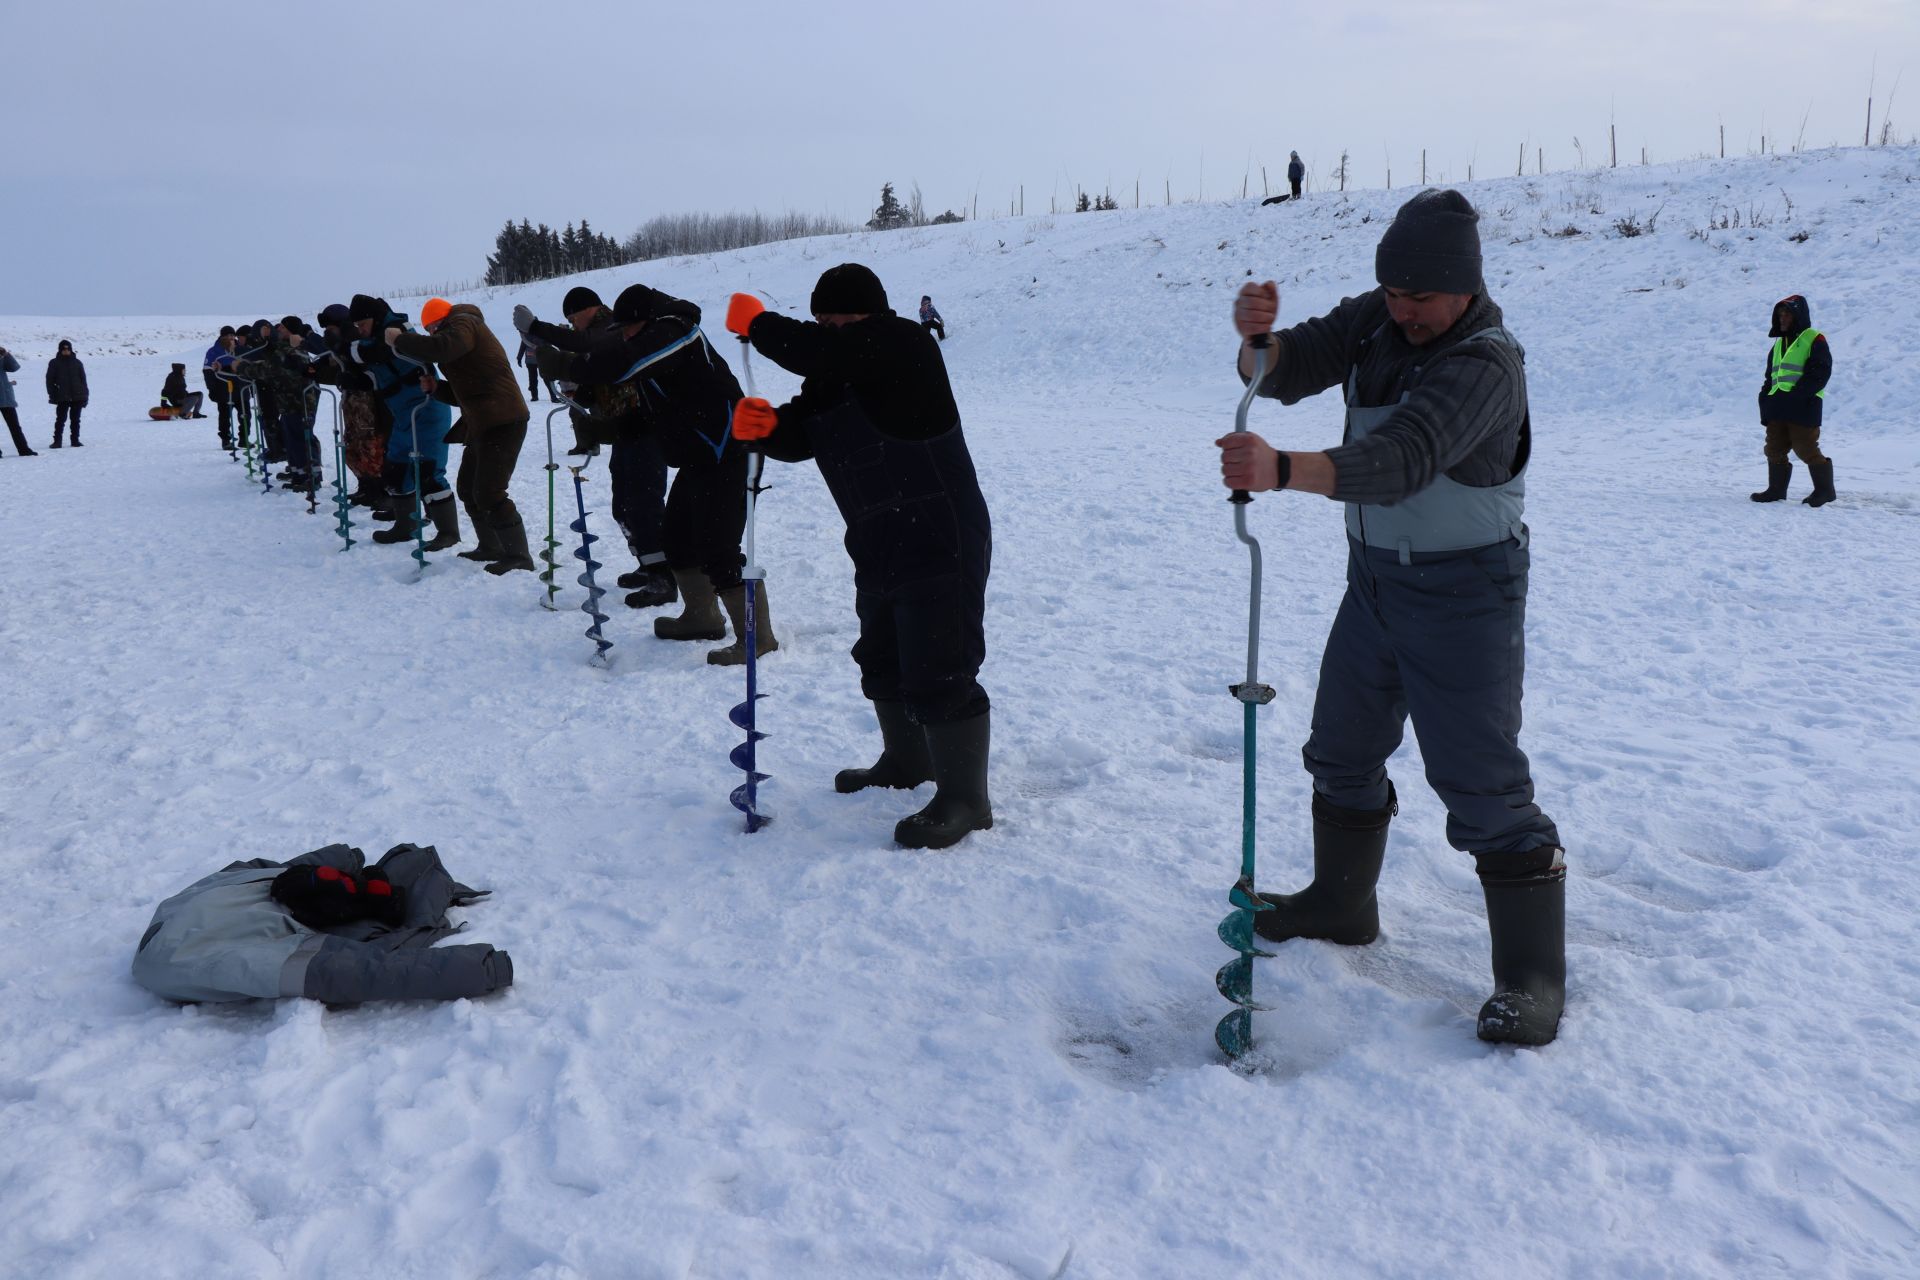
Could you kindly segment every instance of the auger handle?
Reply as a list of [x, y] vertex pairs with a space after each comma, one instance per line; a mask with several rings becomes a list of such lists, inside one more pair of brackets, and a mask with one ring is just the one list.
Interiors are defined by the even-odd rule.
[[[1249, 342], [1255, 352], [1255, 371], [1237, 408], [1235, 430], [1242, 433], [1246, 431], [1250, 407], [1265, 376], [1270, 335], [1266, 333], [1253, 335]], [[1229, 502], [1236, 505], [1245, 505], [1253, 501], [1249, 491], [1236, 489], [1231, 492]]]

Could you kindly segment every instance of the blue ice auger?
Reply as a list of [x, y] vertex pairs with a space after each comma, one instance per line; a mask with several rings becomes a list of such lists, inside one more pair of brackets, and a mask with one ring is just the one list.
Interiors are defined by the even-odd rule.
[[584, 634], [594, 641], [596, 648], [588, 663], [610, 668], [611, 659], [607, 656], [613, 645], [603, 635], [602, 626], [610, 618], [599, 610], [599, 600], [607, 593], [596, 584], [593, 572], [603, 565], [591, 557], [590, 545], [600, 539], [589, 533], [586, 521], [587, 512], [584, 506], [584, 473], [591, 461], [591, 454], [583, 457], [578, 465], [569, 465], [575, 489], [578, 518], [568, 526], [581, 537], [580, 547], [572, 554], [584, 564], [584, 571], [575, 579], [586, 590], [586, 598], [579, 608], [593, 619]]
[[[1241, 873], [1228, 896], [1233, 909], [1216, 928], [1221, 941], [1240, 955], [1217, 971], [1216, 985], [1222, 996], [1238, 1007], [1218, 1022], [1214, 1040], [1229, 1059], [1238, 1059], [1253, 1046], [1251, 1012], [1269, 1009], [1254, 1000], [1252, 990], [1253, 960], [1273, 955], [1257, 946], [1254, 925], [1256, 912], [1272, 909], [1255, 892], [1256, 709], [1274, 700], [1276, 690], [1258, 680], [1257, 669], [1261, 607], [1262, 563], [1259, 542], [1247, 532], [1246, 510], [1252, 499], [1248, 491], [1234, 490], [1230, 496], [1237, 539], [1250, 549], [1251, 571], [1246, 680], [1228, 688], [1243, 707], [1243, 793]], [[1246, 431], [1249, 408], [1267, 369], [1267, 335], [1253, 337], [1255, 373], [1240, 401], [1236, 419], [1236, 432]]]
[[[238, 394], [234, 380], [231, 375], [223, 371], [219, 376], [225, 382], [227, 389], [227, 406], [230, 417], [241, 417], [241, 412], [238, 406]], [[236, 463], [240, 461], [238, 449], [234, 443], [230, 427], [227, 449], [230, 459]]]
[[257, 392], [257, 385], [252, 379], [235, 376], [246, 387], [245, 396], [250, 404], [255, 428], [246, 450], [248, 480], [254, 480], [254, 449], [259, 448], [260, 479], [263, 485], [262, 493], [271, 492], [274, 486], [271, 481], [270, 466], [266, 461], [264, 445], [265, 425], [260, 409], [260, 402]]
[[350, 516], [351, 502], [347, 489], [344, 453], [342, 412], [338, 393], [329, 387], [317, 386], [313, 388], [316, 410], [319, 396], [323, 394], [331, 397], [333, 405], [333, 433], [335, 478], [333, 503], [336, 509], [336, 531], [343, 541], [343, 552], [355, 545], [351, 535], [352, 524]]
[[564, 402], [556, 407], [546, 416], [547, 461], [544, 468], [548, 478], [546, 534], [539, 558], [546, 567], [537, 576], [545, 586], [540, 606], [550, 611], [557, 611], [554, 600], [559, 589], [556, 582], [557, 562], [553, 553], [561, 545], [555, 536], [555, 486], [559, 465], [555, 460], [553, 442], [553, 419], [571, 404], [562, 396]]
[[414, 581], [420, 581], [429, 565], [425, 550], [424, 528], [425, 520], [421, 482], [421, 455], [418, 448], [417, 421], [419, 411], [428, 402], [423, 398], [414, 408], [410, 416], [410, 445], [409, 456], [413, 486], [413, 507], [415, 548], [410, 554], [419, 567]]
[[[746, 518], [743, 543], [745, 563], [741, 573], [744, 590], [744, 634], [740, 637], [745, 650], [746, 699], [730, 709], [729, 720], [746, 735], [744, 740], [730, 751], [730, 762], [746, 774], [745, 780], [730, 793], [730, 803], [745, 815], [745, 831], [752, 834], [772, 820], [758, 808], [758, 785], [771, 776], [757, 771], [756, 744], [768, 736], [757, 729], [756, 703], [766, 696], [758, 691], [757, 668], [757, 604], [764, 571], [757, 563], [755, 551], [755, 529], [757, 497], [765, 489], [761, 482], [765, 455], [758, 451], [749, 449], [746, 488]], [[741, 335], [742, 363], [749, 396], [755, 394], [750, 359], [750, 345], [746, 336]]]

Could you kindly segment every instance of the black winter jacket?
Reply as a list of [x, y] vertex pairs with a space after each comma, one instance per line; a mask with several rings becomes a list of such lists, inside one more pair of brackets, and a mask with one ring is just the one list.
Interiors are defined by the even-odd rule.
[[554, 345], [541, 350], [536, 359], [542, 376], [581, 384], [596, 415], [610, 415], [615, 432], [645, 433], [653, 439], [667, 465], [678, 468], [716, 464], [733, 446], [730, 434], [732, 409], [742, 393], [727, 361], [709, 344], [699, 326], [699, 306], [661, 294], [656, 314], [627, 339], [622, 325], [596, 323], [583, 332], [541, 324], [531, 332]]
[[[1787, 425], [1818, 428], [1823, 424], [1823, 402], [1818, 393], [1828, 385], [1832, 371], [1831, 353], [1825, 335], [1819, 335], [1812, 343], [1800, 378], [1791, 391], [1771, 395], [1772, 345], [1768, 349], [1759, 398], [1761, 423], [1783, 423]], [[1775, 305], [1774, 322], [1768, 335], [1788, 345], [1811, 326], [1809, 305], [1804, 297], [1792, 294]], [[1779, 312], [1787, 310], [1787, 325], [1781, 326]]]
[[88, 405], [90, 397], [84, 365], [75, 355], [58, 355], [48, 362], [46, 384], [50, 404], [77, 403], [83, 406]]

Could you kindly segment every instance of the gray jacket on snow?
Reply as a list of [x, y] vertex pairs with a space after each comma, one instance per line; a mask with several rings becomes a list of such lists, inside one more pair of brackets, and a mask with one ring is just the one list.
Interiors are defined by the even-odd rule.
[[20, 371], [21, 365], [9, 350], [0, 354], [0, 408], [18, 408], [12, 380], [6, 376]]
[[132, 962], [134, 980], [165, 999], [192, 1003], [300, 996], [341, 1005], [384, 999], [452, 999], [485, 995], [512, 984], [510, 956], [484, 943], [435, 948], [431, 944], [466, 927], [448, 923], [447, 908], [471, 904], [489, 895], [453, 881], [432, 846], [396, 845], [377, 864], [404, 895], [405, 918], [397, 928], [363, 919], [318, 932], [300, 923], [270, 894], [273, 881], [288, 865], [328, 865], [358, 877], [365, 871], [364, 854], [358, 849], [336, 843], [283, 863], [257, 859], [233, 864], [167, 899], [158, 907]]

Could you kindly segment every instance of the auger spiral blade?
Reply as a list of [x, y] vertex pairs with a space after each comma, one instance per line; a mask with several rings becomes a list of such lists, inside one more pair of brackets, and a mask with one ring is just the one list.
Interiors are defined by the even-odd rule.
[[560, 469], [554, 454], [553, 429], [554, 419], [569, 407], [564, 403], [557, 406], [546, 415], [545, 424], [547, 459], [544, 468], [547, 474], [547, 512], [546, 531], [538, 558], [545, 567], [536, 575], [544, 587], [539, 606], [549, 611], [558, 611], [555, 601], [559, 589], [556, 578], [558, 564], [554, 553], [562, 545], [555, 535], [555, 500], [557, 475]]
[[756, 745], [768, 736], [757, 729], [756, 703], [768, 697], [757, 690], [757, 604], [760, 586], [758, 577], [744, 577], [745, 594], [743, 643], [746, 655], [746, 697], [729, 710], [729, 721], [745, 733], [745, 740], [733, 748], [729, 755], [731, 763], [746, 773], [746, 781], [730, 792], [730, 802], [745, 815], [747, 833], [756, 832], [772, 820], [758, 807], [758, 786], [770, 776], [757, 770]]
[[581, 546], [573, 552], [574, 558], [582, 562], [585, 570], [575, 579], [585, 590], [587, 596], [579, 608], [592, 620], [584, 634], [595, 643], [595, 652], [589, 659], [589, 663], [607, 667], [611, 662], [609, 655], [612, 645], [605, 637], [602, 628], [610, 617], [599, 610], [599, 601], [607, 593], [596, 585], [595, 571], [603, 565], [592, 557], [590, 548], [599, 538], [589, 532], [586, 519], [588, 513], [584, 505], [584, 467], [571, 468], [574, 482], [578, 518], [569, 524], [569, 528], [580, 535]]

